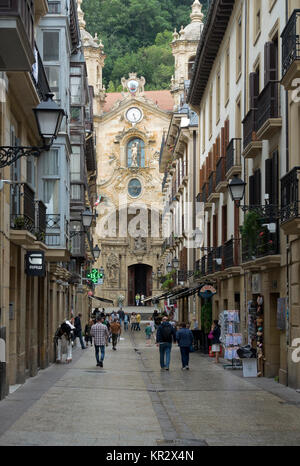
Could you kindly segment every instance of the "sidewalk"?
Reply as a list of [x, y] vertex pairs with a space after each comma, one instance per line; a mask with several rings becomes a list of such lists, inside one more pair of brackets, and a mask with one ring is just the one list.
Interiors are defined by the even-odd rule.
[[125, 333], [117, 351], [113, 352], [110, 346], [107, 350], [103, 369], [97, 368], [93, 348], [82, 351], [79, 347], [74, 352], [72, 365], [53, 365], [28, 381], [16, 391], [0, 402], [0, 445], [68, 445], [143, 446], [168, 445], [172, 446], [213, 445], [300, 445], [300, 394], [267, 379], [244, 379], [241, 371], [224, 370], [222, 365], [216, 366], [211, 359], [199, 353], [191, 353], [190, 372], [181, 370], [179, 347], [173, 346], [170, 372], [160, 371], [158, 349], [154, 346], [147, 348], [143, 327], [141, 332]]

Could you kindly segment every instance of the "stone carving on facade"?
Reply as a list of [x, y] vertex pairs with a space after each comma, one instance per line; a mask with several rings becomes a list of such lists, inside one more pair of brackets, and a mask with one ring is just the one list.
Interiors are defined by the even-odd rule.
[[148, 252], [147, 251], [147, 238], [142, 236], [142, 235], [137, 236], [139, 237], [134, 238], [134, 247], [133, 252], [139, 254]]
[[116, 254], [112, 253], [111, 253], [108, 258], [106, 267], [108, 275], [108, 280], [112, 282], [117, 282], [119, 278], [119, 270], [120, 268], [119, 259]]

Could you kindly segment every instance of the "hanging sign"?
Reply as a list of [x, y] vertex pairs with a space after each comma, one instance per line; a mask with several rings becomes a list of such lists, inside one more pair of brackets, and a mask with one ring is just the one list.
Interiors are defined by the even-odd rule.
[[28, 251], [25, 256], [25, 273], [29, 276], [33, 276], [44, 277], [46, 276], [45, 257], [44, 251], [40, 251], [34, 250], [36, 251]]
[[217, 292], [215, 288], [211, 285], [204, 285], [199, 291], [199, 296], [205, 299], [209, 299], [213, 297]]

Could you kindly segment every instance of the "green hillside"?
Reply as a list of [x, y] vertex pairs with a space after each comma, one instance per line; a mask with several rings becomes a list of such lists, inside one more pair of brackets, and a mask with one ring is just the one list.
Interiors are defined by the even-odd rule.
[[[86, 28], [93, 36], [97, 32], [103, 43], [107, 57], [104, 70], [104, 84], [112, 91], [121, 90], [120, 81], [122, 77], [130, 72], [135, 71], [146, 78], [146, 90], [163, 89], [169, 88], [171, 77], [174, 71], [174, 62], [169, 44], [172, 40], [172, 33], [175, 27], [179, 30], [182, 25], [186, 26], [190, 21], [191, 6], [194, 0], [84, 0], [82, 6], [87, 24]], [[210, 0], [202, 0], [204, 14]]]

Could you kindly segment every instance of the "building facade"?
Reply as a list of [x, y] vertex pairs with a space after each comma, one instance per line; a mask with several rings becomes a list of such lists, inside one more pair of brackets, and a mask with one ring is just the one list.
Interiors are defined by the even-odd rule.
[[[215, 284], [217, 293], [212, 302], [212, 317], [217, 319], [223, 310], [239, 310], [244, 343], [257, 347], [260, 374], [269, 377], [277, 377], [280, 382], [299, 389], [299, 368], [292, 360], [293, 342], [299, 333], [296, 275], [298, 256], [296, 251], [297, 237], [290, 236], [288, 225], [293, 221], [291, 190], [286, 183], [289, 175], [297, 182], [296, 172], [297, 160], [290, 157], [294, 150], [293, 139], [295, 123], [294, 114], [296, 105], [289, 94], [288, 75], [289, 67], [297, 68], [285, 41], [293, 40], [286, 24], [293, 21], [293, 12], [297, 2], [249, 2], [240, 0], [229, 2], [225, 5], [219, 1], [212, 2], [197, 52], [194, 72], [187, 101], [199, 116], [199, 131], [200, 169], [198, 173], [199, 201], [203, 202], [205, 211], [204, 244], [198, 251], [200, 277]], [[245, 195], [240, 204], [232, 201], [227, 184], [241, 178], [246, 184]], [[294, 253], [291, 260], [291, 251], [295, 246]]]
[[[163, 247], [164, 272], [167, 276], [167, 269], [174, 259], [179, 259], [179, 268], [174, 286], [179, 291], [193, 285], [196, 256], [195, 242], [199, 241], [199, 236], [195, 235], [196, 229], [196, 217], [201, 215], [201, 211], [197, 212], [196, 197], [198, 193], [196, 187], [196, 176], [200, 166], [198, 144], [198, 115], [187, 105], [186, 100], [198, 45], [203, 28], [203, 22], [202, 5], [197, 0], [192, 4], [191, 23], [181, 30], [179, 34], [175, 31], [171, 45], [175, 64], [175, 76], [171, 84], [171, 91], [174, 96], [175, 104], [173, 114], [168, 131], [164, 137], [161, 151], [160, 170], [164, 175], [162, 188], [164, 208], [165, 239]], [[199, 305], [197, 296], [195, 294], [190, 297], [186, 296], [178, 301], [179, 310], [178, 319], [186, 321], [196, 318]]]
[[[39, 0], [22, 0], [0, 6], [0, 31], [1, 37], [0, 60], [0, 146], [14, 146], [41, 147], [41, 142], [32, 109], [47, 98], [49, 92], [54, 93], [54, 99], [67, 116], [63, 119], [59, 134], [50, 150], [37, 157], [22, 157], [8, 166], [1, 165], [0, 179], [5, 181], [1, 183], [0, 198], [1, 251], [0, 328], [0, 363], [1, 367], [0, 388], [1, 398], [7, 395], [10, 386], [24, 383], [27, 377], [32, 376], [55, 360], [54, 334], [59, 324], [74, 313], [84, 310], [84, 318], [88, 318], [89, 304], [87, 285], [78, 280], [78, 265], [69, 264], [72, 257], [70, 226], [71, 210], [72, 120], [72, 102], [69, 91], [72, 61], [76, 62], [81, 43], [76, 0], [64, 2]], [[89, 175], [95, 175], [94, 153], [86, 139], [86, 129], [93, 131], [92, 123], [87, 115], [92, 110], [91, 91], [87, 83], [86, 70], [81, 62], [82, 78], [84, 83], [83, 120], [80, 129], [76, 128], [81, 138], [83, 168], [80, 176], [84, 186], [84, 205], [92, 207], [96, 194], [88, 195], [91, 184]], [[43, 253], [45, 260], [45, 274], [41, 277], [27, 275], [25, 268], [25, 260], [28, 252]], [[85, 245], [85, 260], [92, 260], [89, 246]], [[1, 161], [5, 161], [1, 150]]]
[[161, 228], [162, 200], [161, 188], [162, 176], [159, 172], [159, 153], [163, 131], [167, 129], [174, 104], [170, 91], [144, 91], [145, 80], [132, 73], [128, 79], [123, 79], [124, 92], [108, 94], [99, 114], [94, 116], [97, 139], [97, 157], [98, 171], [97, 188], [103, 202], [98, 206], [98, 218], [94, 241], [101, 243], [101, 259], [99, 263], [104, 269], [105, 277], [104, 284], [96, 289], [97, 295], [114, 301], [117, 306], [120, 296], [124, 296], [124, 304], [134, 305], [136, 293], [148, 297], [159, 290], [158, 271], [161, 265], [161, 247], [162, 243]]

